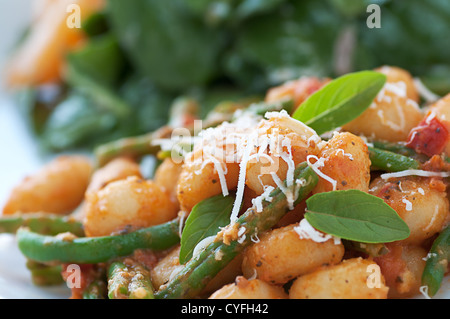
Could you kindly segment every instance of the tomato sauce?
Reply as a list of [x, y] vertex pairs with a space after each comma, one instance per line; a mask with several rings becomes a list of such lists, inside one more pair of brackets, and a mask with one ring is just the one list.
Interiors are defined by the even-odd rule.
[[408, 140], [406, 146], [412, 148], [418, 153], [424, 154], [430, 157], [434, 155], [440, 155], [444, 150], [448, 140], [448, 132], [444, 125], [435, 117], [431, 119], [428, 115], [419, 125], [410, 132]]

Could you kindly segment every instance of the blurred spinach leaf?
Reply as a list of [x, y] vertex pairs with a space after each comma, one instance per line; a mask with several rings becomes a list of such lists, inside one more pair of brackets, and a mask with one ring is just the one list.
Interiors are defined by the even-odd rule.
[[120, 42], [130, 57], [136, 68], [158, 86], [167, 90], [180, 91], [191, 87], [207, 85], [217, 74], [217, 59], [223, 48], [226, 38], [225, 34], [219, 30], [214, 31], [205, 27], [204, 23], [192, 15], [181, 0], [131, 0], [127, 1], [119, 0], [109, 0], [109, 14], [112, 26], [118, 36]]
[[334, 40], [338, 33], [341, 20], [332, 7], [321, 1], [290, 1], [275, 11], [268, 14], [258, 16], [248, 20], [243, 24], [237, 37], [236, 52], [242, 60], [258, 66], [263, 70], [266, 87], [307, 74], [328, 75], [332, 69], [334, 46]]
[[120, 89], [119, 92], [123, 99], [130, 105], [132, 109], [131, 113], [122, 125], [124, 128], [129, 127], [129, 131], [123, 136], [128, 136], [137, 135], [155, 130], [167, 123], [171, 105], [176, 96], [157, 88], [147, 77], [139, 75], [131, 75], [124, 83]]
[[394, 65], [405, 68], [415, 75], [422, 75], [428, 73], [432, 66], [438, 64], [450, 65], [450, 32], [450, 2], [446, 0], [425, 1], [421, 0], [411, 0], [407, 1], [392, 1], [381, 7], [381, 29], [370, 29], [365, 26], [365, 21], [362, 21], [360, 26], [359, 47], [372, 57], [365, 62], [356, 61], [356, 69], [372, 68], [377, 65], [386, 64]]
[[[47, 103], [40, 100], [39, 88], [32, 88], [26, 112], [33, 118], [29, 121], [37, 133], [42, 133], [58, 148], [80, 144], [86, 145], [151, 131], [166, 123], [170, 106], [177, 96], [194, 96], [202, 106], [201, 116], [224, 100], [233, 100], [246, 96], [263, 96], [269, 87], [306, 75], [334, 77], [342, 73], [373, 69], [382, 65], [396, 65], [404, 68], [420, 79], [434, 92], [441, 95], [450, 92], [450, 0], [331, 0], [325, 1], [303, 0], [109, 0], [107, 9], [88, 18], [82, 27], [88, 35], [87, 46], [67, 57], [67, 76], [63, 85], [67, 91], [55, 100]], [[381, 29], [369, 29], [366, 24], [368, 4], [378, 4], [381, 9]], [[345, 68], [340, 68], [338, 56], [345, 56]], [[51, 132], [61, 137], [50, 137]]]
[[21, 90], [14, 95], [21, 113], [23, 113], [27, 121], [27, 124], [33, 133], [39, 136], [43, 133], [47, 120], [54, 108], [66, 98], [66, 87], [58, 85], [41, 85], [43, 86], [32, 87], [28, 87]]
[[98, 37], [88, 43], [90, 44], [80, 51], [75, 52], [69, 55], [67, 59], [68, 62], [65, 81], [74, 89], [80, 92], [91, 100], [95, 106], [109, 112], [119, 118], [124, 118], [131, 113], [130, 105], [119, 96], [115, 92], [123, 71], [125, 61], [117, 42], [112, 35]]
[[71, 71], [81, 73], [84, 78], [89, 77], [91, 80], [108, 87], [113, 87], [118, 84], [123, 73], [126, 62], [118, 43], [115, 37], [111, 34], [108, 34], [92, 38], [85, 47], [68, 55], [67, 60], [70, 68], [68, 76], [70, 81], [72, 76]]
[[185, 2], [189, 9], [195, 14], [201, 17], [206, 23], [209, 26], [215, 27], [223, 25], [235, 25], [252, 16], [269, 12], [287, 0], [213, 0], [215, 1], [207, 0], [186, 0]]
[[450, 65], [445, 65], [435, 65], [428, 69], [426, 73], [422, 76], [420, 78], [427, 88], [428, 88], [434, 93], [438, 95], [443, 96], [450, 92]]
[[78, 92], [72, 92], [63, 102], [56, 107], [47, 120], [42, 136], [43, 145], [49, 149], [58, 151], [81, 146], [91, 146], [95, 145], [95, 141], [101, 140], [106, 134], [110, 132], [117, 122], [116, 118], [111, 113], [103, 111], [95, 107], [90, 99], [84, 95]]
[[128, 136], [132, 136], [155, 130], [167, 122], [169, 108], [172, 101], [172, 97], [154, 89], [151, 83], [139, 77], [132, 77], [110, 98], [118, 99], [128, 106], [128, 116], [118, 116], [98, 103], [101, 99], [93, 97], [82, 90], [72, 90], [68, 97], [53, 110], [45, 124], [42, 136], [43, 145], [50, 150], [58, 151], [72, 148], [85, 147], [90, 148], [102, 143]]
[[82, 24], [82, 28], [85, 34], [92, 38], [93, 37], [101, 35], [106, 33], [109, 31], [110, 27], [109, 28], [108, 18], [105, 12], [101, 11], [103, 12], [98, 12], [93, 14], [85, 20], [84, 20]]

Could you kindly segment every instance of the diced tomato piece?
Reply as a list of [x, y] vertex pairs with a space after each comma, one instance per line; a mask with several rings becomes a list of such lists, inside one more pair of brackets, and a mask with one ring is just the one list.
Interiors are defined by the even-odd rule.
[[413, 149], [418, 153], [424, 154], [430, 157], [434, 155], [440, 155], [444, 150], [448, 140], [449, 136], [448, 131], [438, 118], [429, 116], [426, 117], [421, 123], [410, 132], [407, 144], [405, 145]]
[[387, 254], [374, 258], [374, 261], [380, 266], [381, 272], [386, 280], [386, 284], [391, 287], [395, 285], [395, 284], [401, 277], [406, 268], [406, 264], [402, 258], [402, 246], [398, 245], [394, 243], [389, 243], [385, 245], [389, 251]]

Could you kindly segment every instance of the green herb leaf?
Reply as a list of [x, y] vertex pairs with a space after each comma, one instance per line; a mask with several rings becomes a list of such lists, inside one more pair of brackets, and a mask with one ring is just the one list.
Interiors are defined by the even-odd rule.
[[372, 71], [361, 71], [342, 76], [332, 81], [313, 94], [303, 103], [298, 108], [293, 117], [314, 129], [319, 135], [332, 130], [349, 122], [357, 117], [369, 107], [386, 82], [386, 76], [380, 73]]
[[304, 216], [312, 226], [321, 231], [344, 239], [368, 243], [385, 243], [404, 239], [408, 237], [410, 233], [408, 226], [390, 206], [385, 203], [382, 199], [358, 190], [348, 190], [344, 191], [335, 191], [315, 194], [306, 201], [307, 205], [307, 212]]
[[228, 225], [230, 221], [230, 217], [235, 199], [233, 196], [228, 196], [219, 195], [206, 199], [195, 205], [186, 220], [182, 234], [180, 243], [181, 245], [179, 257], [180, 265], [192, 258], [193, 252], [199, 242], [208, 237], [217, 234], [221, 227]]

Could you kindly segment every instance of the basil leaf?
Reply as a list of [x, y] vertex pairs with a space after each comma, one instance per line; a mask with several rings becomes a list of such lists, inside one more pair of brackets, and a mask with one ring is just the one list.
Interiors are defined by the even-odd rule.
[[386, 76], [380, 73], [373, 71], [359, 71], [361, 72], [350, 73], [335, 79], [313, 94], [304, 102], [298, 108], [293, 117], [314, 129], [319, 135], [332, 130], [349, 122], [357, 117], [369, 107], [386, 82]]
[[217, 234], [221, 227], [228, 225], [230, 221], [230, 217], [235, 199], [233, 196], [224, 197], [223, 195], [219, 195], [206, 199], [195, 205], [186, 220], [182, 234], [180, 243], [181, 245], [179, 257], [180, 265], [192, 258], [193, 252], [198, 243], [207, 237]]
[[368, 243], [385, 243], [404, 239], [408, 237], [410, 233], [408, 226], [390, 206], [385, 203], [382, 199], [358, 190], [348, 190], [344, 191], [334, 191], [316, 194], [312, 196], [306, 201], [307, 205], [307, 210], [305, 217], [310, 224], [315, 228], [321, 231], [344, 239]]

